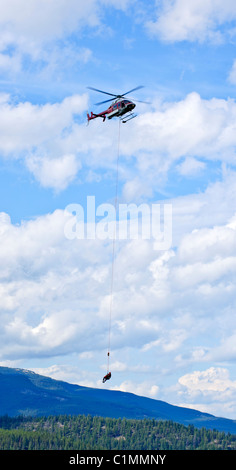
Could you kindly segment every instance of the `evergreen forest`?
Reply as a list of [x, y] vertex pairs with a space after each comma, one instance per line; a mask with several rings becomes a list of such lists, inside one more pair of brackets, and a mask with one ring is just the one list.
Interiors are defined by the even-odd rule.
[[60, 416], [38, 417], [25, 417], [21, 416], [15, 417], [4, 416], [0, 417], [0, 450], [121, 450], [236, 450], [236, 435], [228, 434], [216, 430], [198, 429], [192, 425], [186, 426], [170, 421], [162, 421], [147, 419], [139, 420], [106, 418], [81, 415], [75, 416], [62, 415]]

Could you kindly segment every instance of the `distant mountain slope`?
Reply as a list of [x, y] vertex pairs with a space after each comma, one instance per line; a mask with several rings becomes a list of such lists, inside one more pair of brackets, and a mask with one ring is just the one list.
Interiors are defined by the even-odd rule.
[[228, 419], [215, 417], [209, 414], [186, 408], [174, 406], [162, 401], [139, 396], [129, 393], [84, 387], [63, 382], [39, 375], [27, 370], [0, 367], [0, 415], [16, 416], [21, 414], [32, 416], [43, 416], [65, 414], [80, 414], [106, 417], [136, 419], [151, 418], [165, 420], [169, 420], [186, 425], [191, 424], [198, 428], [203, 427], [210, 429], [215, 429], [236, 434], [236, 421]]

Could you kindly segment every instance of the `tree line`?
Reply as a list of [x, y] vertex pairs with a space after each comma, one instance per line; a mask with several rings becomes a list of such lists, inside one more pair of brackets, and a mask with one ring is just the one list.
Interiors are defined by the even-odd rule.
[[37, 417], [26, 417], [22, 416], [14, 417], [4, 416], [0, 417], [0, 450], [121, 450], [236, 450], [236, 436], [215, 430], [199, 429], [192, 425], [186, 426], [170, 421], [161, 421], [149, 419], [138, 420], [105, 418], [81, 415], [75, 416], [63, 415], [59, 416]]

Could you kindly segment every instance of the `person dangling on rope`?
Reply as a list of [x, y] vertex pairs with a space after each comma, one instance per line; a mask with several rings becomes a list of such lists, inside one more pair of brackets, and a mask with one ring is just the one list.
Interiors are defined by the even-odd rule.
[[108, 358], [107, 367], [107, 373], [103, 378], [103, 383], [104, 383], [111, 378], [111, 372], [108, 372], [109, 370], [109, 358], [110, 354], [109, 350], [107, 354]]
[[104, 383], [111, 378], [111, 372], [108, 372], [103, 378], [103, 383]]

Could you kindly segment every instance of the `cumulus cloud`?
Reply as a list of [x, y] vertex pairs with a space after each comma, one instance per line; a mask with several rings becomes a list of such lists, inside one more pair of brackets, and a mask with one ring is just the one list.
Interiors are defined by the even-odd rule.
[[[118, 5], [115, 0], [111, 1], [105, 0], [89, 0], [83, 3], [75, 0], [52, 0], [49, 2], [45, 0], [32, 0], [28, 6], [26, 14], [24, 9], [25, 5], [23, 0], [10, 0], [6, 4], [1, 1], [0, 10], [0, 23], [7, 28], [10, 40], [10, 32], [14, 31], [18, 37], [23, 37], [34, 38], [43, 41], [53, 38], [59, 38], [76, 30], [89, 26], [98, 26], [101, 22], [101, 8], [108, 6], [121, 10], [126, 10], [130, 3], [130, 0], [122, 0]], [[4, 37], [6, 42], [6, 36], [2, 36]]]
[[137, 155], [139, 171], [144, 171], [158, 168], [159, 173], [163, 174], [171, 165], [175, 161], [185, 156], [189, 159], [182, 166], [182, 172], [193, 174], [199, 171], [199, 166], [203, 169], [204, 161], [200, 162], [195, 159], [196, 156], [209, 160], [214, 159], [227, 162], [234, 162], [235, 124], [236, 105], [234, 100], [223, 100], [213, 98], [209, 100], [202, 99], [198, 93], [192, 92], [179, 102], [158, 103], [154, 109], [139, 116], [136, 121], [129, 126], [129, 130], [122, 128], [122, 137], [121, 148], [123, 153]]
[[74, 146], [73, 153], [67, 152], [63, 145], [63, 141], [64, 137], [74, 122], [74, 116], [83, 112], [87, 104], [87, 99], [86, 95], [74, 95], [66, 98], [60, 103], [40, 105], [34, 105], [29, 102], [21, 102], [17, 104], [12, 102], [9, 95], [2, 93], [0, 105], [0, 127], [1, 125], [0, 138], [1, 141], [0, 148], [1, 155], [6, 158], [24, 158], [27, 167], [43, 187], [50, 187], [54, 189], [64, 189], [75, 177], [80, 167], [79, 161], [76, 157], [77, 148]]
[[187, 0], [163, 0], [158, 7], [156, 20], [147, 22], [146, 26], [148, 30], [152, 35], [160, 37], [163, 41], [194, 41], [205, 42], [203, 41], [219, 42], [223, 41], [225, 36], [229, 31], [233, 32], [232, 22], [236, 17], [236, 9], [234, 0], [227, 0], [223, 2], [220, 0], [193, 0], [190, 2]]
[[141, 200], [143, 196], [152, 197], [154, 188], [164, 191], [168, 180], [169, 172], [175, 168], [179, 175], [186, 178], [203, 176], [208, 170], [210, 163], [235, 165], [235, 124], [236, 106], [234, 100], [226, 100], [212, 98], [208, 100], [202, 99], [198, 93], [193, 92], [189, 94], [182, 100], [175, 102], [156, 103], [151, 111], [142, 113], [135, 121], [130, 123], [129, 128], [122, 128], [121, 151], [123, 155], [135, 155], [135, 167], [127, 169], [127, 182], [124, 186], [124, 197], [130, 200], [136, 196]]
[[[208, 158], [220, 158], [220, 152], [224, 154], [222, 158], [227, 158], [227, 147], [230, 148], [230, 154], [232, 158], [233, 146], [231, 147], [235, 138], [234, 127], [236, 108], [234, 100], [228, 100], [214, 99], [206, 100], [202, 99], [198, 93], [193, 92], [186, 96], [186, 98], [178, 102], [169, 103], [165, 103], [158, 109], [151, 113], [145, 113], [141, 115], [137, 122], [138, 134], [138, 138], [136, 139], [134, 151], [142, 149], [144, 151], [149, 152], [154, 149], [171, 159], [176, 159], [182, 156], [204, 156]], [[125, 150], [129, 142], [123, 146]]]
[[[234, 385], [229, 376], [210, 364], [222, 363], [235, 359], [235, 291], [236, 279], [235, 236], [236, 226], [234, 212], [236, 197], [232, 190], [235, 186], [235, 175], [229, 174], [221, 184], [222, 193], [226, 194], [225, 206], [229, 212], [221, 211], [221, 218], [218, 224], [218, 199], [212, 196], [220, 192], [218, 184], [213, 185], [202, 194], [198, 206], [191, 195], [172, 201], [174, 222], [178, 221], [178, 244], [168, 251], [158, 252], [154, 250], [152, 240], [123, 240], [117, 243], [116, 250], [111, 339], [114, 370], [118, 379], [111, 387], [154, 397], [163, 397], [163, 389], [157, 377], [162, 374], [182, 375], [176, 389], [179, 393], [178, 398], [182, 404], [191, 406], [194, 401], [200, 405], [202, 396], [214, 398], [215, 411], [218, 405], [215, 397], [221, 387], [222, 402], [227, 393], [227, 382], [233, 394]], [[70, 215], [61, 210], [57, 211], [14, 226], [8, 214], [2, 213], [0, 219], [0, 257], [1, 361], [28, 360], [33, 357], [41, 358], [41, 365], [45, 356], [52, 359], [57, 355], [65, 354], [69, 357], [78, 354], [79, 370], [70, 372], [79, 384], [98, 386], [107, 342], [110, 295], [112, 240], [68, 240], [64, 235], [65, 225]], [[201, 363], [214, 372], [187, 374], [183, 375], [182, 371]], [[61, 377], [68, 379], [69, 370], [62, 366]], [[172, 403], [175, 398], [165, 390], [165, 394]], [[92, 368], [89, 383], [86, 373], [88, 367]], [[148, 382], [144, 374], [150, 373], [152, 378]], [[211, 208], [211, 219], [204, 218]], [[96, 356], [98, 371], [93, 370]], [[55, 377], [59, 377], [60, 371], [56, 370]], [[127, 372], [131, 378], [127, 382]]]
[[47, 103], [44, 105], [35, 105], [29, 102], [22, 102], [16, 103], [12, 101], [10, 96], [2, 93], [0, 101], [0, 119], [1, 133], [0, 138], [1, 142], [0, 147], [0, 152], [4, 155], [12, 154], [16, 156], [21, 154], [22, 151], [31, 149], [58, 138], [73, 122], [73, 116], [80, 113], [86, 109], [87, 103], [87, 95], [74, 95], [66, 98], [60, 103]]
[[[224, 339], [218, 336], [221, 330], [222, 312], [235, 306], [235, 228], [235, 216], [228, 220], [228, 214], [224, 214], [225, 220], [219, 225], [201, 226], [201, 205], [198, 213], [191, 203], [191, 195], [189, 200], [194, 216], [188, 230], [183, 222], [177, 247], [161, 253], [153, 250], [153, 240], [123, 240], [117, 245], [114, 293], [112, 341], [114, 348], [119, 349], [127, 345], [133, 348], [141, 348], [148, 353], [156, 348], [162, 354], [172, 355], [178, 365], [200, 359], [205, 361], [212, 357], [223, 357]], [[103, 347], [102, 340], [109, 313], [112, 240], [66, 239], [64, 231], [69, 215], [58, 209], [52, 213], [15, 226], [7, 214], [1, 213], [0, 224], [1, 245], [0, 252], [0, 261], [2, 328], [6, 350], [2, 349], [2, 355], [14, 354], [18, 347], [23, 350], [40, 354], [48, 347], [48, 354], [54, 354], [57, 349], [81, 352]], [[213, 344], [204, 352], [204, 339], [211, 328]], [[178, 212], [178, 224], [185, 221], [185, 212]], [[209, 212], [207, 190], [204, 199], [205, 210]], [[236, 327], [229, 313], [229, 319], [231, 331]], [[57, 332], [55, 340], [50, 340], [53, 330]], [[199, 226], [196, 230], [195, 216], [199, 219]], [[198, 353], [201, 346], [203, 351], [201, 358]], [[187, 343], [191, 337], [191, 348]], [[199, 343], [199, 333], [202, 339]]]
[[[236, 105], [234, 100], [215, 99], [205, 100], [196, 93], [191, 93], [178, 102], [162, 103], [156, 104], [151, 111], [141, 114], [127, 127], [122, 128], [120, 151], [125, 158], [120, 168], [120, 174], [124, 184], [123, 189], [126, 200], [131, 200], [136, 196], [141, 199], [145, 196], [151, 197], [157, 185], [161, 188], [165, 187], [169, 172], [174, 166], [182, 177], [194, 177], [204, 173], [208, 168], [207, 162], [219, 162], [234, 165], [236, 137], [235, 127]], [[64, 188], [72, 180], [79, 168], [86, 167], [90, 174], [102, 168], [106, 171], [114, 170], [117, 153], [117, 138], [118, 131], [117, 122], [109, 122], [109, 126], [101, 126], [101, 122], [93, 122], [89, 127], [85, 126], [88, 95], [74, 95], [54, 104], [34, 105], [29, 102], [14, 103], [9, 95], [2, 94], [0, 98], [0, 149], [2, 156], [24, 158], [28, 168], [40, 182], [44, 186]], [[128, 162], [130, 157], [134, 158], [135, 164], [131, 167]], [[65, 182], [62, 181], [63, 167], [65, 171]]]
[[[1, 335], [3, 349], [10, 357], [18, 350], [27, 355], [28, 348], [32, 349], [33, 354], [41, 354], [40, 351], [61, 348], [74, 348], [73, 342], [81, 338], [79, 350], [83, 352], [88, 337], [93, 329], [93, 320], [97, 310], [96, 304], [100, 296], [99, 289], [100, 285], [99, 276], [94, 275], [102, 269], [103, 259], [99, 241], [93, 243], [93, 249], [91, 253], [91, 245], [88, 241], [84, 244], [67, 240], [64, 235], [65, 216], [63, 211], [56, 211], [53, 213], [15, 227], [4, 213], [1, 218], [1, 295], [2, 319], [6, 322]], [[91, 303], [91, 294], [94, 290], [94, 302]], [[88, 311], [93, 311], [93, 316], [89, 318]], [[96, 325], [99, 343], [99, 329]]]
[[[103, 28], [103, 12], [104, 6], [121, 10], [126, 10], [131, 0], [124, 0], [118, 3], [114, 1], [109, 3], [107, 0], [89, 0], [85, 2], [79, 2], [75, 0], [53, 0], [49, 2], [45, 0], [31, 0], [25, 12], [25, 4], [23, 0], [10, 0], [6, 3], [0, 2], [0, 24], [1, 28], [0, 47], [0, 71], [7, 73], [18, 73], [28, 67], [24, 63], [37, 64], [38, 70], [43, 70], [52, 73], [52, 71], [61, 69], [62, 64], [72, 67], [79, 63], [84, 63], [91, 59], [92, 51], [68, 40], [74, 34], [78, 34], [87, 27], [94, 31], [98, 31]], [[58, 41], [60, 41], [60, 47], [58, 47]]]
[[202, 411], [213, 412], [215, 415], [229, 417], [235, 416], [235, 412], [236, 382], [230, 378], [230, 373], [228, 369], [221, 367], [211, 367], [202, 371], [196, 371], [186, 374], [179, 378], [179, 382], [180, 388], [177, 393], [184, 399], [187, 401], [181, 404], [184, 406], [195, 407], [192, 403], [197, 401], [197, 408]]
[[158, 394], [159, 388], [157, 385], [151, 385], [150, 383], [146, 382], [141, 383], [137, 384], [133, 383], [130, 381], [126, 381], [122, 383], [121, 383], [119, 387], [115, 387], [114, 390], [120, 390], [120, 391], [132, 393], [143, 396], [144, 395], [151, 398], [156, 398]]
[[187, 157], [184, 161], [179, 164], [177, 170], [178, 168], [179, 173], [184, 176], [189, 176], [198, 174], [202, 172], [202, 170], [204, 170], [206, 166], [205, 162], [200, 161], [196, 159], [193, 157]]
[[[235, 235], [236, 173], [224, 165], [234, 163], [235, 141], [235, 102], [231, 100], [204, 100], [195, 92], [176, 102], [160, 103], [122, 129], [121, 150], [122, 154], [121, 177], [124, 182], [148, 177], [144, 192], [156, 187], [159, 176], [167, 174], [172, 165], [185, 177], [205, 171], [209, 160], [218, 160], [223, 163], [222, 180], [209, 185], [205, 191], [169, 200], [173, 207], [173, 246], [166, 252], [155, 252], [152, 240], [123, 240], [117, 245], [115, 271], [112, 335], [112, 346], [117, 353], [113, 363], [124, 389], [132, 391], [133, 381], [126, 382], [127, 359], [119, 352], [126, 348], [146, 366], [153, 355], [170, 370], [172, 366], [175, 373], [190, 365], [235, 359], [235, 335], [236, 327], [233, 312], [235, 308]], [[110, 285], [112, 244], [110, 240], [67, 240], [64, 233], [66, 219], [64, 211], [57, 211], [14, 226], [8, 214], [2, 213], [0, 219], [0, 258], [1, 354], [2, 360], [47, 356], [51, 358], [58, 354], [88, 354], [87, 358], [79, 357], [83, 363], [95, 360], [89, 354], [102, 354], [106, 346], [110, 296]], [[87, 127], [74, 118], [75, 112], [84, 113], [88, 97], [75, 95], [57, 103], [38, 106], [30, 103], [13, 103], [8, 95], [0, 95], [0, 118], [3, 126], [0, 144], [3, 158], [24, 158], [27, 167], [42, 186], [63, 189], [70, 183], [84, 165], [93, 173], [102, 168], [107, 171], [114, 170], [117, 153], [117, 121], [103, 127], [99, 121]], [[139, 375], [140, 392], [155, 397], [160, 391], [155, 382], [146, 382]], [[133, 197], [142, 190], [141, 185], [129, 187]], [[9, 126], [4, 129], [4, 112]], [[81, 374], [81, 381], [86, 384], [86, 375]], [[130, 155], [135, 165], [128, 165]], [[98, 384], [94, 375], [93, 384]]]
[[63, 155], [62, 157], [50, 159], [46, 158], [40, 158], [34, 156], [28, 159], [28, 166], [29, 170], [33, 173], [36, 179], [40, 182], [43, 187], [49, 187], [58, 190], [63, 190], [72, 182], [76, 175], [80, 167], [80, 163], [76, 161], [76, 157], [72, 154], [67, 155]]
[[[100, 23], [98, 2], [95, 0], [90, 0], [82, 4], [73, 0], [55, 2], [54, 0], [49, 2], [34, 0], [27, 6], [27, 15], [25, 9], [25, 5], [23, 1], [10, 0], [8, 4], [0, 3], [0, 23], [1, 27], [0, 50], [1, 54], [0, 61], [0, 67], [5, 74], [21, 72], [25, 67], [25, 63], [38, 64], [39, 70], [46, 69], [51, 71], [60, 64], [62, 56], [65, 64], [69, 59], [71, 65], [88, 59], [91, 55], [91, 51], [85, 56], [85, 49], [66, 44], [66, 38], [72, 33], [80, 30], [87, 26], [92, 28], [97, 27]], [[59, 51], [57, 41], [63, 41]], [[73, 50], [74, 54], [73, 62], [70, 61], [70, 57]]]
[[179, 379], [179, 383], [187, 388], [189, 392], [196, 393], [200, 392], [204, 393], [213, 392], [224, 392], [228, 389], [231, 389], [232, 391], [236, 391], [236, 381], [231, 381], [228, 370], [224, 368], [218, 368], [212, 367], [204, 371], [195, 371], [192, 373], [187, 374], [183, 376]]

